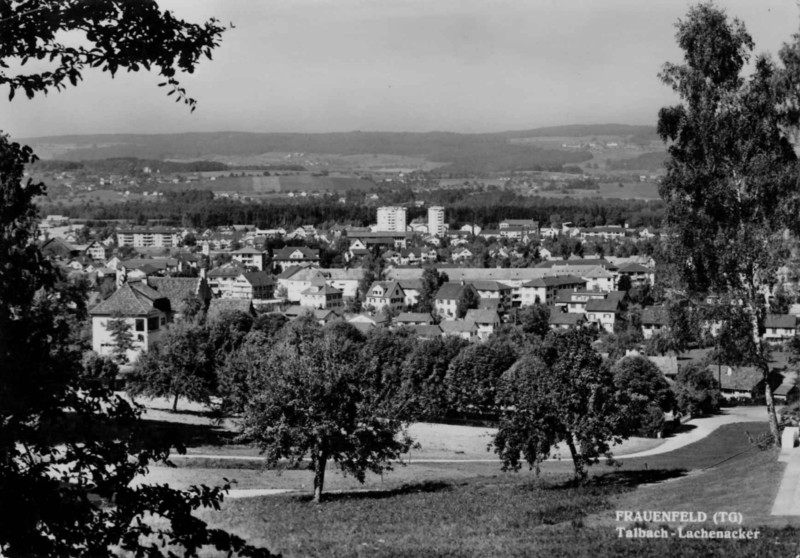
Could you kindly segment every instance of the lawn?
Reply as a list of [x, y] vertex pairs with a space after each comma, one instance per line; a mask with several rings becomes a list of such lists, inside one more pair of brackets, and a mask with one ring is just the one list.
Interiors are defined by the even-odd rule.
[[[422, 424], [414, 425], [414, 433], [424, 446], [412, 453], [410, 466], [399, 466], [384, 476], [369, 475], [363, 485], [331, 467], [326, 477], [326, 501], [321, 506], [310, 503], [313, 475], [309, 470], [266, 470], [260, 461], [223, 459], [220, 454], [255, 455], [254, 448], [230, 443], [231, 425], [215, 429], [203, 420], [201, 408], [178, 414], [151, 410], [147, 416], [164, 429], [177, 428], [176, 434], [189, 435], [193, 452], [215, 452], [210, 459], [176, 460], [177, 468], [154, 467], [148, 480], [186, 487], [195, 484], [220, 484], [224, 478], [237, 480], [234, 489], [290, 489], [290, 494], [227, 499], [219, 512], [203, 511], [201, 516], [215, 526], [224, 527], [286, 556], [401, 556], [405, 557], [506, 556], [794, 556], [800, 552], [800, 530], [786, 525], [800, 526], [796, 518], [769, 515], [785, 465], [777, 461], [774, 451], [761, 451], [748, 440], [766, 429], [765, 421], [722, 425], [704, 439], [669, 453], [619, 460], [615, 467], [602, 463], [591, 468], [589, 484], [574, 487], [569, 481], [572, 465], [569, 460], [546, 462], [539, 477], [526, 468], [517, 473], [503, 473], [493, 454], [484, 450], [490, 434], [488, 429]], [[632, 525], [615, 521], [615, 510], [659, 510], [704, 512], [735, 511], [744, 515], [744, 525], [760, 530], [760, 539], [752, 541], [685, 540], [680, 538], [631, 540], [618, 537], [616, 527]], [[463, 462], [435, 462], [431, 456], [455, 458]], [[649, 441], [635, 451], [654, 446], [660, 441]]]

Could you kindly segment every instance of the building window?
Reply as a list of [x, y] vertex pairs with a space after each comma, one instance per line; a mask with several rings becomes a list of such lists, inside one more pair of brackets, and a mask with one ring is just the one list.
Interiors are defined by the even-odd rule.
[[138, 331], [145, 331], [145, 320], [143, 319], [136, 319], [135, 322], [135, 330]]

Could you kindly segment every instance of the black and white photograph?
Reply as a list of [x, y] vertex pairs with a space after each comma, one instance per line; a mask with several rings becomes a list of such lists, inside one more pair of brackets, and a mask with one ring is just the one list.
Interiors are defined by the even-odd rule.
[[788, 0], [0, 0], [0, 558], [212, 558], [799, 557], [800, 553], [800, 2]]

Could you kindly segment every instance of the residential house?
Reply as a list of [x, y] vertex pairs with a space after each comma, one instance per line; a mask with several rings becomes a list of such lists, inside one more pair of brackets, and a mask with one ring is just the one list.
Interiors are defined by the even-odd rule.
[[539, 231], [539, 225], [538, 221], [534, 220], [524, 219], [507, 219], [499, 223], [499, 230], [508, 229], [518, 227], [530, 230]]
[[765, 328], [764, 339], [769, 342], [778, 343], [789, 340], [796, 336], [798, 332], [798, 317], [790, 314], [767, 314], [765, 321]]
[[63, 239], [58, 237], [53, 237], [43, 242], [40, 246], [40, 251], [45, 258], [57, 260], [69, 260], [77, 257], [81, 255], [81, 250], [78, 249], [70, 243]]
[[207, 278], [209, 286], [215, 296], [222, 296], [226, 294], [230, 296], [233, 284], [236, 280], [245, 270], [237, 261], [211, 270], [207, 274]]
[[364, 334], [374, 329], [389, 326], [389, 321], [385, 314], [380, 312], [373, 315], [365, 313], [356, 314], [346, 318], [347, 323], [351, 324]]
[[666, 307], [662, 305], [655, 305], [646, 307], [642, 309], [641, 318], [642, 333], [645, 340], [650, 339], [656, 334], [666, 330], [669, 326], [669, 315]]
[[438, 290], [434, 300], [434, 307], [436, 312], [445, 320], [452, 320], [456, 319], [458, 302], [466, 289], [470, 289], [474, 291], [475, 296], [478, 297], [477, 292], [472, 285], [465, 283], [448, 282], [443, 284]]
[[393, 325], [398, 326], [417, 326], [415, 325], [426, 326], [434, 324], [433, 316], [428, 313], [402, 312], [392, 320]]
[[586, 281], [584, 279], [570, 275], [563, 275], [561, 276], [547, 276], [530, 280], [522, 284], [519, 290], [521, 298], [520, 302], [520, 306], [529, 306], [535, 304], [539, 304], [554, 305], [558, 290], [575, 290], [584, 289], [586, 285]]
[[420, 340], [431, 340], [437, 338], [442, 337], [443, 332], [440, 326], [435, 324], [431, 324], [427, 325], [412, 325], [406, 326], [412, 330], [416, 338]]
[[472, 321], [464, 320], [448, 320], [440, 323], [439, 326], [444, 336], [453, 336], [462, 338], [468, 341], [473, 341], [477, 339], [478, 331], [476, 324]]
[[342, 291], [334, 287], [330, 286], [323, 280], [315, 280], [312, 285], [301, 292], [300, 301], [301, 306], [322, 309], [335, 309], [344, 307]]
[[610, 333], [613, 333], [616, 320], [621, 311], [621, 300], [615, 297], [610, 297], [603, 299], [593, 299], [586, 302], [586, 317], [588, 322], [596, 324], [598, 327]]
[[454, 250], [451, 257], [454, 262], [463, 261], [467, 261], [473, 258], [474, 255], [473, 252], [466, 248], [459, 248], [461, 249]]
[[221, 296], [226, 297], [256, 300], [254, 299], [267, 300], [274, 298], [275, 284], [274, 278], [268, 273], [264, 271], [241, 272], [230, 285], [228, 290], [221, 292]]
[[105, 261], [106, 255], [106, 247], [98, 241], [92, 241], [84, 248], [84, 254], [88, 257], [95, 261]]
[[655, 271], [640, 264], [636, 263], [629, 263], [620, 266], [617, 270], [617, 273], [620, 277], [625, 276], [629, 277], [631, 285], [642, 285], [649, 284], [651, 287], [655, 282]]
[[231, 253], [232, 260], [236, 261], [249, 270], [265, 271], [267, 262], [268, 255], [266, 251], [258, 250], [252, 247], [244, 247]]
[[108, 298], [88, 311], [92, 319], [92, 347], [95, 352], [103, 356], [108, 356], [114, 353], [115, 342], [108, 328], [108, 322], [118, 318], [122, 319], [129, 325], [133, 338], [133, 348], [125, 352], [129, 363], [135, 362], [141, 353], [148, 350], [153, 344], [160, 340], [170, 312], [170, 302], [164, 295], [143, 283], [124, 283]]
[[491, 310], [472, 309], [468, 310], [464, 319], [465, 322], [472, 322], [476, 325], [478, 339], [484, 341], [498, 329], [501, 324], [501, 320], [497, 312]]
[[563, 312], [559, 307], [552, 307], [550, 313], [549, 322], [548, 322], [551, 329], [567, 329], [580, 327], [586, 323], [586, 319], [585, 314]]
[[585, 313], [587, 304], [591, 300], [603, 300], [607, 297], [607, 293], [603, 293], [595, 291], [562, 289], [557, 291], [554, 302], [556, 306], [570, 313]]
[[588, 290], [592, 290], [608, 292], [613, 291], [616, 287], [616, 274], [599, 266], [597, 266], [580, 274], [581, 278], [586, 280], [586, 287]]
[[319, 250], [302, 247], [287, 247], [273, 251], [273, 266], [277, 269], [285, 270], [290, 267], [306, 264], [319, 264]]
[[205, 277], [190, 278], [184, 277], [148, 277], [147, 284], [169, 300], [170, 308], [170, 320], [179, 319], [183, 316], [184, 305], [191, 300], [197, 300], [205, 310], [208, 306], [212, 297], [212, 291]]
[[393, 281], [389, 282], [377, 281], [372, 284], [365, 297], [365, 305], [372, 308], [376, 311], [380, 311], [386, 308], [390, 308], [391, 310], [398, 311], [404, 306], [405, 300], [405, 295], [398, 282]]
[[497, 281], [471, 281], [470, 283], [478, 293], [482, 301], [488, 299], [495, 299], [499, 301], [502, 308], [511, 308], [511, 303], [512, 287], [504, 283]]

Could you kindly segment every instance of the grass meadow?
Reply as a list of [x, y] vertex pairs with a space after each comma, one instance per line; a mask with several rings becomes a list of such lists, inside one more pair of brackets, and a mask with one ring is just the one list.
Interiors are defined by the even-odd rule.
[[[182, 422], [170, 424], [169, 412], [157, 411], [150, 417], [165, 435], [182, 435], [194, 457], [175, 459], [176, 468], [153, 467], [149, 480], [183, 487], [195, 484], [220, 484], [224, 478], [237, 480], [234, 489], [286, 489], [286, 494], [226, 499], [220, 511], [203, 510], [199, 515], [212, 525], [226, 528], [287, 557], [361, 557], [650, 556], [794, 556], [800, 553], [800, 520], [769, 515], [785, 467], [772, 450], [760, 451], [747, 438], [767, 429], [764, 422], [724, 424], [706, 438], [672, 452], [637, 458], [620, 458], [614, 467], [604, 463], [591, 467], [589, 481], [582, 486], [571, 483], [571, 461], [547, 461], [538, 476], [526, 468], [517, 473], [503, 471], [491, 452], [485, 451], [489, 430], [459, 427], [438, 438], [436, 425], [416, 427], [424, 446], [412, 454], [410, 463], [382, 476], [369, 475], [363, 485], [330, 467], [326, 480], [326, 501], [319, 505], [311, 503], [313, 476], [309, 470], [266, 470], [255, 449], [234, 442], [230, 424], [215, 428], [198, 414], [173, 415]], [[616, 522], [615, 510], [705, 511], [710, 516], [716, 511], [737, 511], [744, 516], [744, 527], [760, 530], [760, 538], [752, 541], [685, 540], [673, 536], [664, 540], [619, 538], [617, 528], [631, 526]], [[640, 442], [635, 451], [654, 446]], [[660, 525], [639, 525], [656, 529]]]

